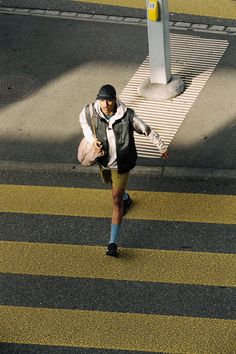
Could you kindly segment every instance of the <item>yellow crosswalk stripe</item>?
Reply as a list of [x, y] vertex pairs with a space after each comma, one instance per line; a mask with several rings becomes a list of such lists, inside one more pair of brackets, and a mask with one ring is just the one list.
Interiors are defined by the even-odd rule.
[[235, 1], [229, 0], [199, 0], [198, 1], [194, 0], [169, 0], [169, 11], [179, 13], [190, 14], [200, 16], [207, 16], [214, 17], [227, 18], [236, 19], [236, 6]]
[[[41, 214], [90, 217], [111, 217], [111, 193], [109, 190], [54, 187], [31, 186], [9, 185], [0, 185], [0, 212]], [[214, 195], [183, 193], [157, 192], [137, 191], [132, 191], [132, 196], [134, 200], [134, 205], [126, 217], [130, 219], [176, 221], [229, 224], [236, 224], [236, 196], [226, 195]]]
[[[169, 0], [168, 4], [170, 12], [189, 14], [200, 16], [205, 16], [225, 18], [236, 19], [236, 2], [233, 0], [198, 0]], [[88, 1], [84, 0], [83, 1], [77, 0], [77, 1], [81, 2], [97, 4], [103, 5], [107, 5], [125, 7], [139, 9], [146, 9], [146, 0], [92, 0]]]
[[33, 344], [93, 348], [131, 350], [156, 352], [185, 353], [235, 353], [235, 343], [234, 338], [236, 327], [236, 323], [231, 320], [224, 320], [175, 316], [146, 315], [142, 314], [72, 310], [37, 308], [14, 307], [0, 306], [1, 328], [1, 341], [9, 343]]
[[114, 260], [104, 255], [104, 247], [92, 246], [81, 246], [57, 244], [0, 241], [0, 273], [8, 273], [38, 275], [108, 279], [167, 283], [186, 284], [208, 285], [213, 286], [236, 286], [236, 255], [232, 254], [223, 254], [179, 251], [170, 251], [147, 249], [122, 249], [122, 257]]
[[146, 0], [74, 0], [80, 2], [85, 2], [93, 4], [105, 5], [116, 6], [129, 7], [135, 9], [146, 9]]
[[[0, 306], [0, 342], [9, 343], [105, 349], [181, 353], [234, 353], [235, 339], [236, 322], [231, 320], [193, 317], [95, 311], [6, 306]], [[0, 241], [0, 273], [40, 276], [77, 277], [83, 278], [133, 281], [232, 287], [236, 287], [236, 255], [232, 254], [126, 248], [121, 249], [122, 257], [115, 259], [105, 256], [105, 247], [60, 244]], [[111, 217], [111, 190], [36, 186], [0, 185], [0, 212], [91, 217]], [[132, 191], [134, 206], [130, 211], [126, 218], [135, 219], [236, 224], [236, 196], [161, 192]]]
[[116, 6], [120, 7], [124, 7], [140, 9], [144, 9], [146, 8], [146, 4], [145, 0], [86, 0], [77, 0], [78, 2], [89, 3], [104, 5]]

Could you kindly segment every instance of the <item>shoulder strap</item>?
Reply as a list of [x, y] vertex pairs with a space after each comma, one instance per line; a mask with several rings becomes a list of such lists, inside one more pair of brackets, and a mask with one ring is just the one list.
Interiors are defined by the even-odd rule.
[[89, 124], [91, 125], [92, 131], [94, 135], [95, 139], [96, 137], [96, 132], [94, 118], [94, 105], [95, 104], [91, 103], [87, 105], [86, 105], [85, 109], [85, 113]]

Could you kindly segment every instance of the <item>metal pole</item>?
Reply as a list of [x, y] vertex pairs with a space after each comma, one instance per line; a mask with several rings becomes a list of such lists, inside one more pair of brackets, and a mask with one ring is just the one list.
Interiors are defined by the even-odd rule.
[[148, 33], [149, 48], [150, 64], [150, 82], [153, 84], [166, 84], [170, 81], [171, 77], [170, 47], [169, 32], [169, 19], [168, 4], [168, 0], [159, 0], [159, 9], [160, 15], [159, 20], [155, 21], [149, 20], [149, 5], [150, 1], [146, 0], [147, 11]]

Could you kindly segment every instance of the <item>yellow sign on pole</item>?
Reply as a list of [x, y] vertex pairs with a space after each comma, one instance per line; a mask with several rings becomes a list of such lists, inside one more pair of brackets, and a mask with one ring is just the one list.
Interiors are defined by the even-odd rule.
[[148, 19], [151, 21], [158, 21], [160, 17], [159, 4], [159, 2], [157, 1], [149, 1], [148, 12]]

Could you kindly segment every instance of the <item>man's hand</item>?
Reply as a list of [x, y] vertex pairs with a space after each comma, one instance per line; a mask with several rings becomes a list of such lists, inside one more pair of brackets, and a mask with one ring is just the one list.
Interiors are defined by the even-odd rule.
[[162, 154], [162, 158], [166, 160], [169, 158], [169, 151], [168, 150], [166, 151]]
[[93, 144], [94, 147], [96, 152], [99, 153], [102, 151], [102, 144], [99, 140], [95, 140]]

